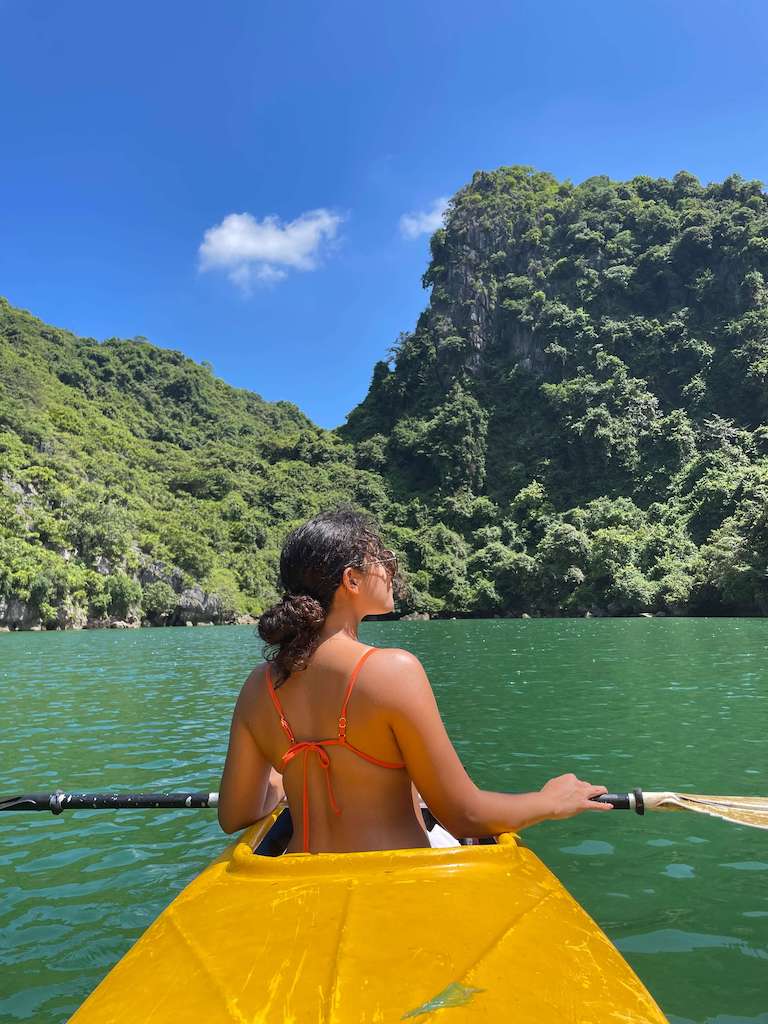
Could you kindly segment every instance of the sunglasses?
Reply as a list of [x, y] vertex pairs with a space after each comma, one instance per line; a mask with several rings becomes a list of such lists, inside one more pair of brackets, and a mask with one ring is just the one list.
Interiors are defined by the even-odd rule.
[[367, 561], [358, 566], [354, 565], [350, 567], [359, 568], [365, 568], [366, 566], [381, 563], [386, 563], [393, 562], [394, 564], [391, 571], [394, 576], [398, 570], [398, 561], [397, 556], [393, 553], [390, 554], [381, 558]]

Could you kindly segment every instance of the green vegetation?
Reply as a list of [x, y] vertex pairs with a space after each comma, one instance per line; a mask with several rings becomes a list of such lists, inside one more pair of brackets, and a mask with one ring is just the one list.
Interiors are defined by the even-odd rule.
[[0, 621], [69, 625], [106, 617], [147, 622], [229, 621], [258, 613], [275, 599], [279, 547], [287, 530], [323, 508], [348, 500], [378, 516], [387, 540], [403, 555], [409, 587], [398, 609], [443, 615], [727, 612], [763, 615], [768, 609], [768, 203], [762, 184], [735, 176], [703, 187], [693, 175], [614, 182], [600, 175], [577, 186], [523, 166], [477, 174], [451, 201], [444, 228], [436, 231], [424, 282], [432, 296], [417, 324], [374, 366], [369, 394], [336, 431], [320, 430], [289, 402], [270, 403], [216, 379], [209, 367], [140, 339], [99, 343], [48, 326], [0, 301]]
[[231, 621], [258, 613], [277, 596], [275, 589], [280, 545], [287, 526], [319, 511], [329, 502], [348, 500], [383, 511], [389, 502], [380, 475], [355, 466], [354, 446], [313, 425], [291, 402], [266, 403], [257, 395], [231, 387], [179, 352], [162, 350], [141, 339], [98, 343], [46, 325], [0, 299], [0, 621], [21, 625], [68, 626], [108, 618], [137, 622]]

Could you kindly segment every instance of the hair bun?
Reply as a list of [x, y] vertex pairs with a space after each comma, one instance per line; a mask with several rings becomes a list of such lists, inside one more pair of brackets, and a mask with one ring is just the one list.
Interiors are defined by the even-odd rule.
[[317, 617], [317, 610], [323, 611], [320, 602], [310, 594], [305, 593], [283, 592], [278, 606], [287, 606], [288, 610], [293, 613], [304, 618], [313, 619]]
[[314, 635], [325, 621], [326, 613], [319, 601], [307, 593], [300, 594], [284, 592], [279, 601], [261, 615], [259, 619], [258, 632], [267, 643], [280, 645], [293, 642], [296, 638], [304, 634]]
[[317, 599], [306, 593], [297, 594], [293, 593], [284, 593], [282, 600], [297, 619], [304, 620], [309, 624], [320, 623], [325, 619], [325, 612]]

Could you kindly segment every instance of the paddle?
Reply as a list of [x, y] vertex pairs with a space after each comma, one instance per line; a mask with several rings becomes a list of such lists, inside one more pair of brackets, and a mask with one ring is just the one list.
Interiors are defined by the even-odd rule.
[[[218, 804], [218, 793], [192, 792], [160, 793], [68, 793], [58, 790], [53, 793], [38, 793], [0, 798], [0, 811], [51, 811], [54, 815], [70, 809], [184, 808], [215, 808]], [[632, 810], [643, 815], [646, 810], [687, 810], [705, 814], [747, 826], [768, 829], [768, 798], [736, 796], [709, 796], [668, 792], [644, 792], [638, 788], [629, 793], [609, 793], [591, 798], [597, 802], [610, 803], [618, 810]]]
[[63, 810], [78, 809], [174, 808], [212, 808], [218, 806], [218, 793], [192, 792], [160, 793], [68, 793], [58, 790], [53, 793], [35, 793], [18, 796], [0, 798], [0, 811], [50, 811], [54, 814], [60, 814]]
[[632, 793], [616, 794], [604, 794], [591, 798], [597, 802], [613, 804], [616, 809], [631, 809], [642, 815], [647, 810], [659, 810], [674, 811], [687, 810], [716, 817], [739, 824], [768, 830], [768, 798], [760, 797], [730, 796], [714, 796], [668, 792], [644, 792], [636, 788]]

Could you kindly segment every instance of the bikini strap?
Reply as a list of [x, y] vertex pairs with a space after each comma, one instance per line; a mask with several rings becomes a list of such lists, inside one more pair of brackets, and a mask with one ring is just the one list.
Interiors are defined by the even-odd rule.
[[267, 663], [266, 674], [268, 689], [271, 698], [280, 719], [280, 723], [291, 745], [295, 744], [295, 737], [289, 724], [286, 718], [272, 681], [271, 671], [269, 663]]
[[352, 671], [346, 691], [338, 724], [338, 738], [346, 742], [347, 714], [347, 707], [360, 669], [365, 660], [374, 652], [380, 648], [374, 647], [370, 647], [359, 658]]

